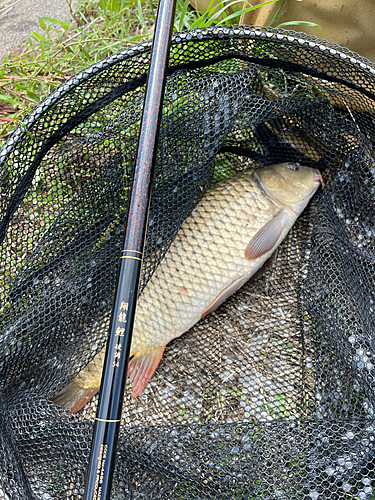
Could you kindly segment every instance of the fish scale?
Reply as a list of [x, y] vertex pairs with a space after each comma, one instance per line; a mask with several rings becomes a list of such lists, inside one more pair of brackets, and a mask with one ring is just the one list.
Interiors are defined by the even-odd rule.
[[[280, 164], [255, 171], [246, 171], [224, 180], [211, 187], [181, 227], [170, 247], [139, 298], [137, 304], [131, 348], [129, 370], [134, 395], [138, 395], [143, 389], [159, 364], [166, 344], [185, 333], [204, 316], [217, 307], [257, 272], [281, 242], [322, 181], [320, 174], [316, 170], [294, 164]], [[104, 349], [94, 359], [54, 400], [59, 404], [75, 411], [81, 408], [85, 403], [99, 388], [104, 355]]]
[[[155, 272], [138, 302], [132, 344], [131, 355], [143, 349], [166, 344], [187, 331], [199, 320], [202, 313], [214, 300], [228, 283], [260, 267], [260, 260], [266, 260], [268, 254], [254, 261], [249, 261], [244, 254], [247, 244], [256, 233], [280, 208], [266, 195], [252, 172], [245, 172], [213, 187], [184, 223], [159, 267]], [[159, 298], [158, 308], [163, 319], [153, 317], [149, 313], [154, 294], [147, 293], [147, 288], [158, 290]], [[194, 259], [193, 248], [204, 249], [199, 255], [199, 259]], [[195, 260], [199, 266], [191, 264]], [[182, 286], [187, 292], [181, 292]]]

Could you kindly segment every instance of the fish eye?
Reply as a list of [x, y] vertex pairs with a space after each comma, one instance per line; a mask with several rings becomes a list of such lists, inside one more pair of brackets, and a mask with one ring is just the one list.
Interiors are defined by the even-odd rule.
[[299, 165], [300, 164], [296, 163], [287, 162], [286, 165], [287, 168], [294, 171], [299, 171]]

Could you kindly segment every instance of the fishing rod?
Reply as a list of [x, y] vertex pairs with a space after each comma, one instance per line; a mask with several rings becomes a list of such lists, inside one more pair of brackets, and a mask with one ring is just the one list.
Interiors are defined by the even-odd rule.
[[176, 0], [160, 0], [157, 15], [152, 48], [149, 72], [146, 87], [133, 182], [117, 279], [114, 304], [112, 312], [100, 390], [84, 493], [84, 500], [110, 500], [124, 393], [139, 284], [152, 180], [156, 156], [171, 38]]

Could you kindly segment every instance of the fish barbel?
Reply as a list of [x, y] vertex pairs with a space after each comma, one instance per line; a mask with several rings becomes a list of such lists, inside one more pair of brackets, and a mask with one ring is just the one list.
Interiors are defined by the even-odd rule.
[[[241, 173], [220, 182], [211, 187], [187, 219], [183, 223], [169, 249], [139, 298], [137, 304], [128, 372], [132, 384], [133, 396], [140, 395], [155, 371], [162, 357], [166, 344], [185, 333], [202, 318], [214, 310], [253, 276], [281, 243], [296, 220], [322, 182], [322, 177], [317, 170], [294, 163], [284, 163]], [[54, 399], [56, 403], [74, 412], [78, 411], [99, 390], [105, 349], [103, 349]]]

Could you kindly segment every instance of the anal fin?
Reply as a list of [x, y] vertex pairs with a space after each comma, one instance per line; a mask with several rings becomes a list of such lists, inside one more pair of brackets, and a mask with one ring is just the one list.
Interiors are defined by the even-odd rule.
[[99, 387], [83, 387], [76, 383], [74, 378], [70, 383], [61, 390], [52, 400], [56, 404], [74, 413], [76, 413], [83, 408], [88, 401], [99, 391]]
[[132, 392], [134, 397], [137, 397], [144, 389], [154, 373], [161, 360], [165, 347], [164, 345], [151, 350], [138, 351], [132, 358], [129, 363], [128, 369], [128, 373], [132, 386]]

